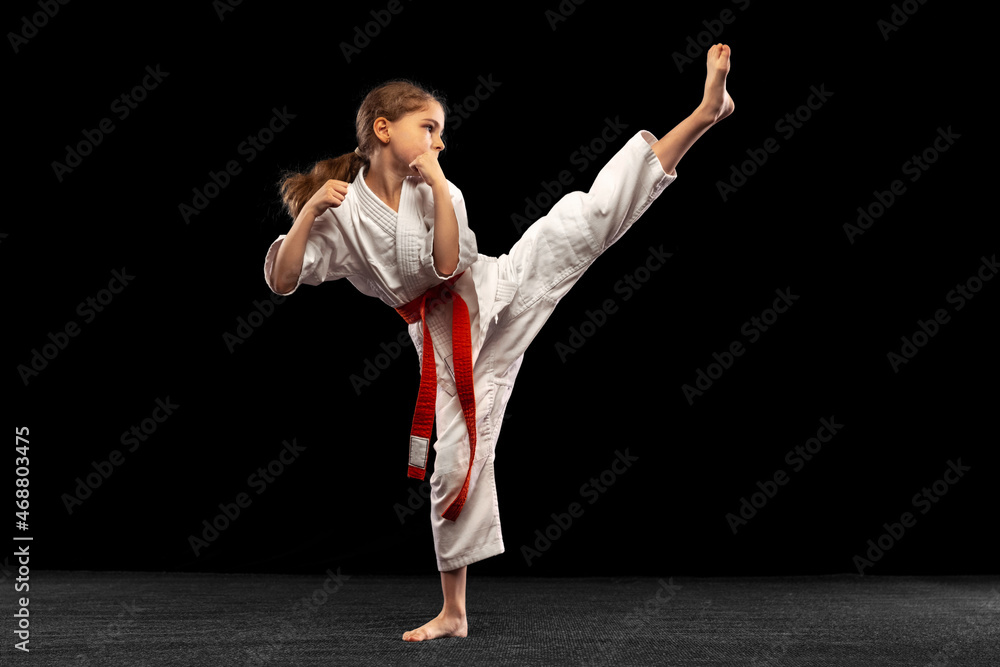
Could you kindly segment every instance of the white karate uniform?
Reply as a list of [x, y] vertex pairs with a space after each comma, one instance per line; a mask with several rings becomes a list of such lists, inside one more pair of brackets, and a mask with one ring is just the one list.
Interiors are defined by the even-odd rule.
[[[576, 191], [565, 194], [547, 214], [533, 223], [507, 253], [497, 258], [478, 254], [460, 190], [448, 181], [459, 229], [460, 257], [455, 274], [462, 274], [453, 287], [469, 306], [477, 430], [477, 446], [465, 505], [455, 522], [440, 516], [460, 491], [469, 468], [469, 437], [455, 382], [452, 361], [451, 306], [434, 309], [427, 322], [435, 350], [437, 377], [435, 461], [431, 482], [431, 519], [439, 571], [453, 570], [504, 552], [494, 473], [495, 447], [506, 408], [524, 353], [557, 304], [593, 261], [625, 232], [677, 176], [666, 174], [651, 147], [657, 138], [641, 129], [601, 169], [588, 193]], [[416, 176], [403, 182], [398, 215], [369, 189], [360, 171], [339, 208], [330, 208], [315, 220], [308, 239], [301, 273], [292, 295], [301, 283], [316, 285], [345, 276], [357, 288], [395, 308], [410, 302], [447, 278], [436, 271], [433, 261], [433, 201], [430, 187]], [[277, 294], [270, 274], [283, 234], [273, 241], [264, 260], [265, 281]], [[422, 327], [420, 321], [407, 327], [420, 360], [422, 352]], [[412, 413], [412, 403], [398, 408]], [[400, 453], [406, 439], [400, 433]]]

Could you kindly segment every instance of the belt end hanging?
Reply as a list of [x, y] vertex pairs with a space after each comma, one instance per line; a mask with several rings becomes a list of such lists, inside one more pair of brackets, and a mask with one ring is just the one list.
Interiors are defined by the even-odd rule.
[[458, 495], [441, 516], [446, 519], [455, 522], [461, 513], [467, 498], [468, 488], [468, 479]]
[[411, 434], [409, 446], [409, 456], [407, 474], [408, 478], [423, 480], [425, 476], [429, 447], [429, 439], [421, 437]]

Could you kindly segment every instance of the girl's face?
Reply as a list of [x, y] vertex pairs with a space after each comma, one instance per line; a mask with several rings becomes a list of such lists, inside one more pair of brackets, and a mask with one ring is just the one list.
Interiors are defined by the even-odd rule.
[[436, 102], [432, 102], [424, 108], [403, 116], [390, 124], [390, 148], [400, 161], [407, 165], [420, 155], [429, 151], [442, 151], [445, 147], [442, 137], [445, 118], [441, 105]]

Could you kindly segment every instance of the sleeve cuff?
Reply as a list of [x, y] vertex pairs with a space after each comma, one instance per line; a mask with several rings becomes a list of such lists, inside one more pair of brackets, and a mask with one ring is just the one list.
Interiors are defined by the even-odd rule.
[[[674, 181], [678, 176], [676, 168], [672, 174], [668, 174], [664, 171], [659, 159], [652, 150], [652, 145], [658, 141], [656, 137], [651, 133], [645, 130], [641, 130], [630, 141], [635, 142], [638, 148], [644, 152], [644, 159], [654, 170], [660, 176], [654, 184], [654, 190], [657, 191], [661, 190]], [[641, 141], [636, 137], [640, 137], [645, 143], [644, 147]]]
[[447, 275], [442, 275], [437, 269], [434, 263], [432, 258], [430, 265], [430, 270], [434, 275], [437, 278], [443, 281], [451, 278], [460, 273], [465, 270], [464, 269], [461, 262], [459, 262], [455, 269], [451, 274]]
[[455, 214], [458, 224], [459, 259], [455, 269], [450, 275], [444, 275], [438, 271], [434, 262], [433, 251], [434, 227], [432, 222], [427, 236], [423, 260], [425, 273], [432, 276], [437, 280], [444, 281], [459, 275], [471, 266], [478, 257], [478, 248], [475, 234], [468, 226], [467, 216], [463, 197], [460, 190], [448, 180], [449, 189]]
[[265, 257], [264, 274], [265, 281], [270, 289], [276, 294], [283, 296], [288, 296], [294, 293], [298, 288], [301, 283], [301, 275], [298, 279], [295, 286], [291, 291], [284, 293], [279, 292], [276, 288], [273, 282], [272, 275], [273, 268], [277, 253], [283, 240], [288, 235], [282, 234], [271, 244]]

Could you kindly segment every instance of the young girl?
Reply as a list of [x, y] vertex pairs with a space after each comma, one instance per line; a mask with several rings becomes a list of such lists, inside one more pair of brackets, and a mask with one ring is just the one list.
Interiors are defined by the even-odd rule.
[[496, 258], [479, 254], [460, 190], [445, 177], [438, 161], [445, 121], [444, 101], [410, 82], [394, 80], [369, 92], [360, 106], [356, 123], [358, 148], [352, 153], [317, 163], [309, 173], [290, 175], [281, 184], [282, 197], [294, 221], [288, 233], [277, 238], [266, 253], [264, 279], [276, 294], [291, 295], [298, 287], [346, 277], [362, 293], [381, 299], [403, 316], [421, 361], [421, 384], [410, 439], [408, 475], [423, 480], [435, 410], [437, 423], [434, 470], [431, 479], [432, 528], [444, 599], [441, 613], [422, 627], [402, 634], [407, 642], [468, 634], [465, 599], [467, 565], [504, 552], [494, 477], [495, 447], [506, 406], [525, 351], [559, 301], [600, 254], [621, 237], [676, 176], [675, 165], [704, 132], [735, 109], [725, 85], [730, 66], [730, 47], [718, 43], [709, 50], [704, 98], [692, 114], [659, 141], [644, 129], [636, 133], [601, 170], [589, 192], [568, 192], [514, 244], [509, 253]]

